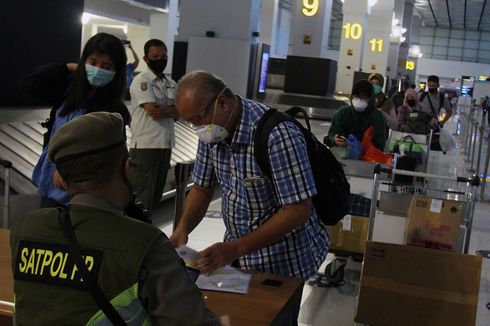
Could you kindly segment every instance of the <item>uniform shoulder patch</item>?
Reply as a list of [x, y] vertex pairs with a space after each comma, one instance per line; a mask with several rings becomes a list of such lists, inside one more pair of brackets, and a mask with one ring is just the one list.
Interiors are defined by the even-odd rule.
[[147, 82], [142, 82], [141, 81], [140, 86], [141, 91], [145, 91], [148, 89], [148, 85]]
[[[71, 251], [67, 245], [47, 243], [43, 243], [31, 241], [20, 241], [18, 248], [17, 258], [15, 256], [14, 279], [19, 280], [51, 284], [80, 289], [84, 289], [88, 286], [83, 281], [71, 255]], [[102, 260], [102, 252], [98, 250], [80, 248], [88, 269], [95, 279], [97, 279]]]

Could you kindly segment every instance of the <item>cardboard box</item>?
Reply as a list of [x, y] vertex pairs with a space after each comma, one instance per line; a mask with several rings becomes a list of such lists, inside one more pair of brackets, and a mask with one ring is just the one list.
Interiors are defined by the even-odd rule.
[[364, 253], [367, 236], [369, 218], [365, 217], [347, 215], [346, 217], [334, 226], [327, 226], [330, 237], [330, 251], [335, 252], [357, 253], [362, 254]]
[[441, 325], [474, 326], [476, 321], [482, 257], [426, 248], [367, 241], [361, 278], [359, 297], [355, 321], [372, 325], [407, 326], [437, 326]]
[[405, 236], [405, 240], [407, 244], [437, 249], [451, 250], [455, 251], [457, 247], [463, 207], [464, 206], [462, 202], [448, 200], [439, 200], [428, 197], [414, 196], [409, 209]]

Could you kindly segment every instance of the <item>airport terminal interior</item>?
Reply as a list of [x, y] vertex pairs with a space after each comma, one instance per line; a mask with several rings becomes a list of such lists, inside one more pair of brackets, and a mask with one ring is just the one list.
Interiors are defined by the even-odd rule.
[[[13, 163], [11, 169], [0, 167], [0, 196], [2, 206], [7, 193], [9, 206], [0, 213], [0, 225], [9, 230], [24, 214], [39, 208], [40, 197], [30, 178], [42, 152], [44, 127], [40, 124], [49, 117], [51, 107], [21, 89], [18, 82], [38, 65], [55, 62], [77, 62], [84, 45], [92, 36], [102, 32], [113, 34], [124, 42], [129, 63], [139, 59], [134, 76], [146, 70], [144, 43], [153, 37], [164, 41], [168, 49], [166, 76], [178, 82], [186, 73], [199, 69], [216, 74], [238, 95], [284, 111], [292, 107], [301, 107], [311, 125], [311, 131], [322, 144], [336, 114], [343, 106], [350, 106], [353, 85], [376, 74], [381, 77], [381, 92], [389, 99], [410, 89], [421, 94], [429, 90], [430, 76], [439, 76], [438, 91], [449, 106], [438, 111], [434, 119], [445, 122], [442, 129], [425, 134], [401, 130], [400, 125], [388, 131], [382, 160], [351, 159], [338, 151], [332, 150], [341, 163], [353, 194], [365, 201], [365, 214], [351, 212], [335, 226], [329, 226], [330, 251], [315, 277], [305, 280], [297, 324], [304, 326], [391, 325], [490, 325], [490, 191], [487, 186], [490, 149], [490, 6], [486, 0], [106, 0], [53, 0], [47, 4], [29, 0], [33, 13], [22, 10], [19, 3], [6, 4], [0, 19], [10, 22], [22, 19], [27, 21], [17, 34], [6, 36], [7, 43], [6, 75], [0, 83], [0, 161]], [[154, 224], [170, 237], [185, 204], [185, 195], [192, 187], [192, 174], [199, 138], [186, 121], [175, 119], [175, 144], [162, 197], [152, 214]], [[217, 189], [204, 219], [189, 236], [188, 246], [198, 251], [223, 240], [226, 228], [221, 215], [221, 190]], [[431, 236], [444, 232], [449, 214], [459, 214], [451, 234], [451, 248], [427, 249], [409, 245], [409, 229], [419, 222], [417, 237], [425, 231]], [[13, 293], [0, 292], [0, 315], [12, 316]], [[422, 264], [409, 248], [424, 249], [424, 270], [413, 268]], [[410, 168], [403, 164], [413, 153], [420, 155]], [[425, 221], [416, 220], [414, 211], [425, 215]], [[126, 132], [129, 146], [133, 132], [128, 126]], [[133, 107], [130, 99], [124, 99], [128, 109]], [[387, 265], [375, 265], [386, 258]], [[260, 323], [242, 321], [241, 325]], [[434, 139], [440, 146], [434, 149]]]

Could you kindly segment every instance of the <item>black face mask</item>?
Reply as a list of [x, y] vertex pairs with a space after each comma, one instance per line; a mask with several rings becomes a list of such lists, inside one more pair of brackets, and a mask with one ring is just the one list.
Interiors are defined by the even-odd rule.
[[158, 59], [154, 60], [149, 60], [148, 65], [152, 71], [156, 73], [157, 74], [162, 74], [165, 69], [167, 65], [167, 59]]
[[429, 88], [429, 93], [433, 94], [437, 93], [437, 88]]
[[407, 104], [411, 107], [415, 106], [416, 102], [416, 100], [414, 99], [409, 99], [411, 100], [407, 100]]

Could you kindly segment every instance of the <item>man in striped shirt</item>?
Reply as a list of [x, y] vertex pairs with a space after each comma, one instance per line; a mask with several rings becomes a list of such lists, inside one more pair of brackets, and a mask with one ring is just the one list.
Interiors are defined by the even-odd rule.
[[253, 101], [234, 95], [221, 79], [207, 72], [197, 71], [187, 74], [178, 82], [176, 94], [176, 106], [181, 117], [193, 126], [200, 139], [194, 171], [194, 186], [188, 196], [181, 220], [170, 239], [177, 247], [187, 243], [188, 235], [201, 221], [207, 210], [217, 184], [222, 186], [222, 214], [226, 228], [223, 242], [215, 243], [199, 253], [198, 268], [206, 274], [238, 259], [242, 268], [299, 277], [307, 279], [313, 276], [327, 255], [328, 247], [328, 234], [325, 226], [320, 222], [310, 199], [316, 194], [316, 187], [307, 154], [305, 140], [299, 128], [289, 121], [282, 122], [272, 130], [268, 142], [269, 155], [272, 171], [271, 180], [262, 173], [254, 157], [254, 136], [259, 119], [269, 108]]

